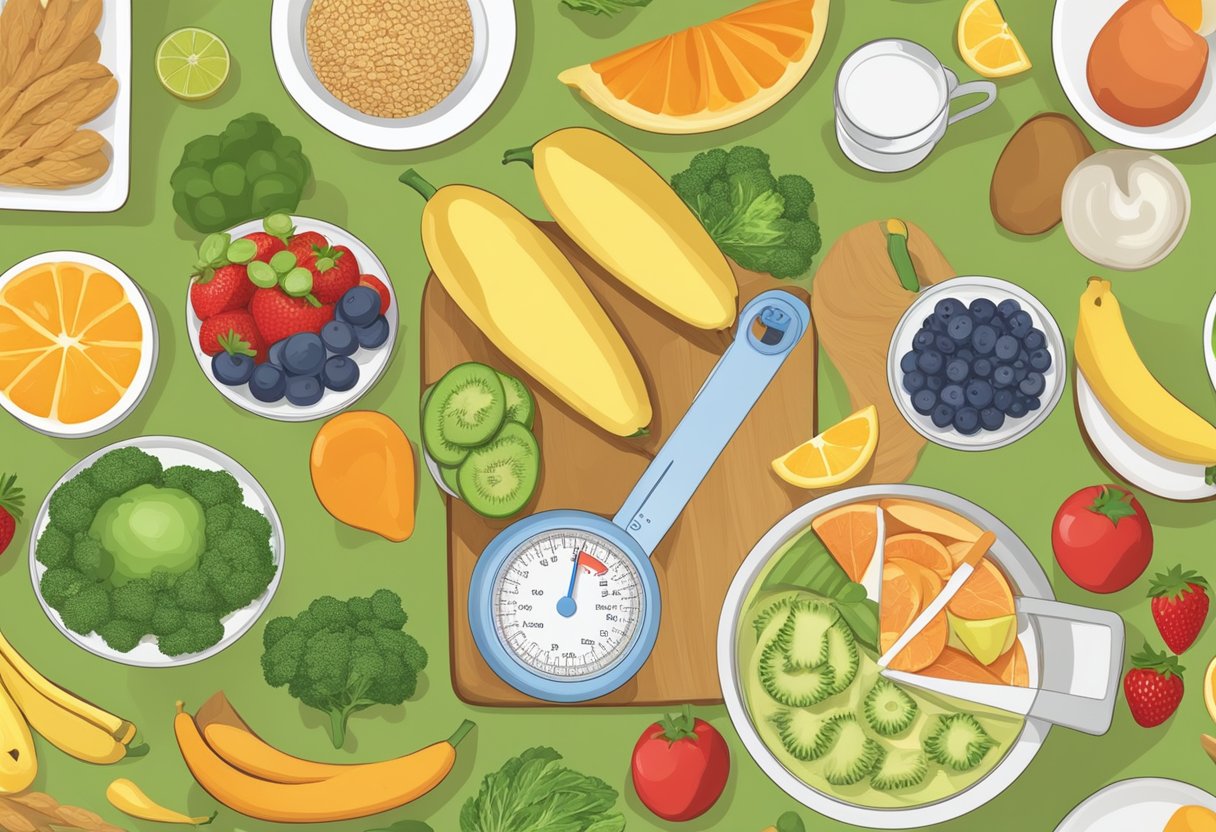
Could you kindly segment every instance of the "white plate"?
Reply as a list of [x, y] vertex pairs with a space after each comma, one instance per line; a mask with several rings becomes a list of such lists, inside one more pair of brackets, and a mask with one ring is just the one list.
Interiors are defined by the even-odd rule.
[[46, 435], [61, 438], [83, 438], [101, 434], [124, 420], [139, 404], [150, 385], [157, 362], [159, 348], [156, 321], [147, 299], [138, 285], [124, 272], [112, 263], [90, 254], [72, 251], [47, 252], [27, 258], [0, 275], [0, 288], [29, 268], [53, 262], [74, 262], [107, 273], [121, 285], [135, 310], [144, 331], [140, 362], [131, 385], [111, 410], [92, 420], [71, 425], [47, 418], [32, 415], [17, 407], [5, 396], [0, 393], [0, 406], [28, 427]]
[[[1016, 284], [990, 277], [959, 276], [922, 290], [896, 326], [888, 353], [888, 381], [890, 393], [904, 418], [918, 433], [936, 444], [962, 451], [983, 451], [1003, 447], [1030, 433], [1048, 417], [1060, 400], [1064, 386], [1063, 364], [1066, 360], [1066, 347], [1058, 325], [1047, 309], [1039, 300]], [[911, 403], [911, 397], [902, 387], [901, 357], [912, 348], [913, 339], [938, 301], [953, 296], [965, 304], [979, 298], [987, 298], [998, 304], [1005, 299], [1013, 298], [1030, 314], [1035, 327], [1044, 332], [1048, 349], [1052, 357], [1052, 365], [1044, 375], [1046, 386], [1042, 396], [1040, 409], [1019, 419], [1008, 418], [998, 431], [982, 430], [971, 436], [964, 435], [952, 428], [938, 428], [929, 417], [917, 413]]]
[[[741, 565], [727, 593], [718, 627], [717, 654], [720, 683], [728, 714], [751, 758], [781, 790], [812, 810], [840, 822], [873, 829], [907, 829], [944, 823], [989, 803], [1013, 783], [1029, 765], [1051, 729], [1049, 722], [1027, 717], [1017, 741], [987, 775], [969, 787], [943, 800], [904, 809], [879, 809], [859, 806], [815, 789], [790, 772], [770, 750], [753, 725], [736, 671], [738, 624], [755, 580], [762, 574], [775, 553], [791, 539], [809, 528], [812, 519], [825, 511], [853, 502], [905, 497], [930, 502], [956, 512], [982, 528], [991, 530], [998, 537], [989, 554], [1012, 582], [1018, 595], [1054, 600], [1053, 590], [1039, 562], [1016, 534], [992, 514], [957, 495], [925, 487], [905, 485], [876, 485], [846, 489], [809, 502], [790, 513], [764, 535]], [[1032, 687], [1040, 684], [1042, 643], [1033, 621], [1020, 626], [1019, 636], [1028, 657], [1029, 680]]]
[[1206, 366], [1211, 384], [1216, 388], [1216, 345], [1213, 340], [1216, 336], [1216, 295], [1214, 295], [1206, 314], [1204, 329], [1204, 351]]
[[1099, 790], [1073, 809], [1056, 828], [1057, 832], [1160, 832], [1173, 813], [1182, 805], [1201, 805], [1216, 812], [1216, 797], [1190, 784], [1164, 778], [1138, 778], [1118, 782]]
[[[44, 611], [58, 630], [71, 641], [91, 653], [117, 663], [139, 667], [176, 667], [195, 663], [220, 653], [247, 633], [268, 607], [281, 581], [285, 554], [283, 528], [278, 515], [266, 492], [248, 471], [226, 455], [208, 446], [183, 438], [164, 436], [150, 436], [121, 441], [93, 453], [71, 467], [49, 492], [33, 522], [29, 546], [30, 573], [36, 596]], [[245, 504], [264, 514], [272, 524], [271, 546], [276, 572], [265, 592], [248, 606], [233, 612], [223, 619], [224, 637], [219, 643], [200, 653], [169, 657], [159, 652], [155, 636], [148, 635], [129, 653], [121, 653], [112, 649], [95, 633], [83, 636], [67, 628], [58, 612], [43, 599], [40, 589], [40, 581], [47, 568], [36, 559], [36, 543], [49, 523], [49, 497], [64, 483], [78, 474], [107, 452], [123, 447], [136, 447], [158, 458], [166, 468], [178, 465], [188, 465], [207, 470], [225, 470], [236, 478], [241, 487]]]
[[[298, 407], [283, 399], [273, 403], [261, 402], [250, 393], [247, 385], [232, 387], [219, 383], [214, 377], [211, 367], [212, 357], [204, 353], [198, 344], [202, 321], [195, 315], [187, 291], [186, 304], [186, 319], [190, 345], [204, 375], [226, 399], [249, 412], [278, 421], [301, 422], [328, 417], [352, 405], [376, 384], [389, 364], [396, 341], [399, 318], [398, 305], [392, 283], [382, 263], [362, 241], [337, 226], [316, 219], [292, 216], [297, 232], [315, 231], [322, 234], [333, 245], [346, 245], [358, 260], [361, 274], [369, 274], [380, 279], [388, 289], [391, 301], [385, 316], [389, 326], [389, 336], [385, 344], [375, 350], [361, 349], [350, 358], [360, 367], [360, 381], [349, 391], [341, 392], [326, 389], [319, 403], [308, 407]], [[262, 221], [250, 221], [228, 231], [234, 240], [253, 232], [262, 230]]]
[[1145, 447], [1123, 430], [1105, 409], [1079, 370], [1075, 374], [1077, 407], [1084, 429], [1099, 454], [1117, 474], [1131, 484], [1157, 496], [1172, 500], [1185, 501], [1205, 500], [1216, 496], [1216, 486], [1205, 484], [1205, 467], [1169, 459]]
[[[105, 174], [97, 180], [73, 188], [56, 190], [0, 185], [0, 209], [95, 213], [116, 211], [127, 202], [130, 184], [131, 56], [131, 0], [103, 0], [102, 18], [96, 31], [101, 43], [100, 62], [110, 69], [119, 84], [116, 98], [109, 108], [86, 126], [99, 132], [111, 146], [111, 165]], [[0, 0], [1, 8], [7, 0]]]
[[1081, 117], [1094, 129], [1112, 141], [1131, 147], [1153, 150], [1175, 149], [1196, 144], [1216, 135], [1216, 97], [1213, 93], [1215, 67], [1209, 59], [1206, 77], [1196, 100], [1188, 110], [1173, 121], [1153, 127], [1135, 127], [1115, 120], [1098, 106], [1089, 88], [1087, 77], [1088, 56], [1097, 34], [1126, 0], [1056, 0], [1053, 24], [1053, 58], [1058, 79], [1071, 103]]
[[271, 33], [275, 66], [286, 89], [304, 111], [329, 131], [355, 144], [381, 150], [409, 150], [437, 144], [463, 132], [488, 110], [504, 86], [514, 57], [516, 37], [516, 18], [513, 0], [469, 0], [474, 36], [473, 53], [468, 71], [450, 95], [432, 109], [416, 116], [402, 119], [380, 118], [364, 114], [340, 101], [322, 85], [313, 71], [307, 53], [305, 27], [312, 0], [273, 0]]

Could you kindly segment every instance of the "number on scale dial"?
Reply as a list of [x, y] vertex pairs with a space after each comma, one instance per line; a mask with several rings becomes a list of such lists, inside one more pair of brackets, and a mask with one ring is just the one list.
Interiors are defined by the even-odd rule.
[[614, 666], [626, 653], [635, 636], [643, 611], [640, 575], [630, 559], [611, 542], [595, 534], [574, 530], [555, 530], [526, 540], [507, 558], [495, 582], [492, 601], [498, 637], [515, 659], [532, 671], [551, 678], [567, 680], [595, 675]]

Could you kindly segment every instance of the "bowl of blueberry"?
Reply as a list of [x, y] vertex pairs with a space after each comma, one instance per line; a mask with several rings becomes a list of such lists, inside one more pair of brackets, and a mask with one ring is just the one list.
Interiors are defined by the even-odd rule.
[[1064, 386], [1065, 345], [1058, 324], [1039, 300], [1017, 285], [990, 277], [957, 277], [922, 291], [895, 328], [888, 356], [888, 380], [892, 396], [908, 424], [933, 443], [960, 450], [991, 450], [1017, 441], [1044, 421], [1060, 400]]
[[343, 229], [315, 219], [274, 214], [259, 222], [250, 222], [223, 233], [210, 235], [200, 244], [187, 302], [187, 324], [196, 358], [209, 381], [231, 402], [250, 412], [280, 421], [305, 421], [328, 417], [354, 404], [380, 378], [390, 361], [398, 327], [398, 307], [384, 265], [366, 245]]

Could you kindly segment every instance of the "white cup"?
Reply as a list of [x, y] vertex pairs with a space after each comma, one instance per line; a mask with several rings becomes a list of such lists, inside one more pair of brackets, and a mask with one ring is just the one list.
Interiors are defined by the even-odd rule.
[[[891, 173], [910, 169], [924, 160], [943, 137], [948, 126], [984, 110], [996, 100], [996, 85], [989, 81], [973, 81], [964, 84], [925, 47], [907, 40], [885, 39], [864, 44], [845, 59], [838, 72], [835, 89], [835, 112], [837, 137], [842, 150], [856, 164], [873, 171]], [[984, 94], [985, 100], [952, 115], [949, 111], [952, 100], [971, 94]]]

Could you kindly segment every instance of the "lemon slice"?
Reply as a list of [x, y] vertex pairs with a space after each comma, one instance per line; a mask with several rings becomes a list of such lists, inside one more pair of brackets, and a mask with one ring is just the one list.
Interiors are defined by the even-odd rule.
[[796, 486], [809, 489], [833, 487], [844, 483], [856, 476], [872, 458], [878, 439], [878, 423], [876, 407], [870, 406], [855, 413], [772, 462], [773, 471], [785, 481]]
[[[1206, 708], [1211, 718], [1216, 722], [1216, 657], [1209, 664], [1206, 670], [1204, 680], [1204, 699]], [[1212, 759], [1216, 760], [1216, 756]]]
[[968, 66], [983, 76], [991, 78], [1011, 76], [1029, 70], [1032, 64], [1021, 44], [1008, 25], [998, 5], [996, 0], [969, 0], [960, 16], [957, 34], [957, 43], [960, 54]]
[[203, 29], [190, 27], [175, 31], [162, 40], [156, 52], [156, 67], [158, 76], [163, 86], [176, 97], [186, 100], [202, 100], [210, 97], [221, 89], [229, 74], [231, 61], [229, 52], [223, 41], [216, 35]]

